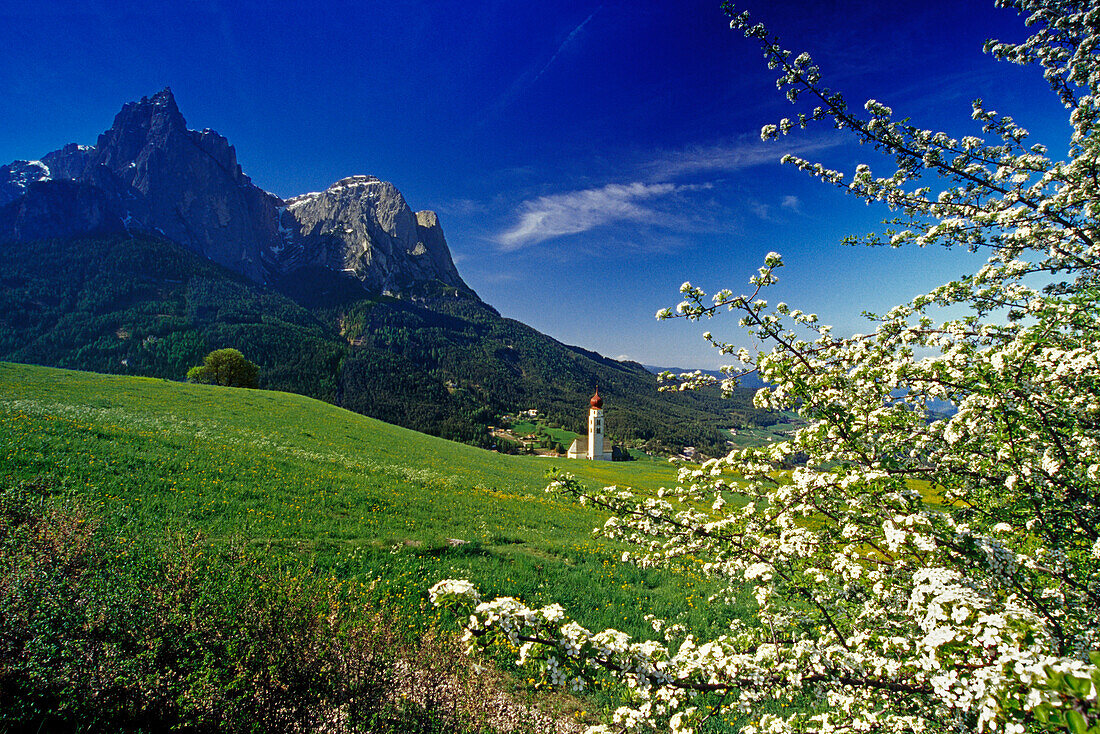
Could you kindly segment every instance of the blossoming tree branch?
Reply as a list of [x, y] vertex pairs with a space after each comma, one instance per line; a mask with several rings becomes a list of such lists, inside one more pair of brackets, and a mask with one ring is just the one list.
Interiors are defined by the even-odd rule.
[[[1100, 3], [1078, 0], [999, 0], [1024, 16], [1034, 32], [1023, 44], [989, 42], [986, 50], [996, 59], [1037, 66], [1066, 109], [1072, 133], [1061, 161], [1007, 117], [974, 101], [972, 134], [959, 137], [895, 119], [890, 108], [874, 100], [857, 109], [824, 85], [810, 56], [786, 51], [767, 29], [727, 4], [732, 27], [758, 41], [796, 113], [761, 131], [768, 140], [816, 123], [830, 124], [883, 152], [893, 163], [885, 176], [862, 164], [849, 175], [791, 155], [783, 160], [855, 196], [889, 205], [894, 217], [868, 244], [955, 246], [989, 253], [984, 267], [874, 318], [871, 334], [839, 337], [813, 315], [765, 298], [783, 259], [770, 253], [744, 296], [727, 289], [711, 296], [685, 282], [682, 303], [657, 317], [697, 320], [732, 311], [770, 350], [755, 356], [708, 333], [704, 337], [738, 362], [726, 368], [726, 387], [754, 369], [768, 386], [756, 393], [757, 406], [798, 412], [806, 424], [782, 443], [737, 451], [680, 474], [680, 486], [649, 498], [614, 488], [594, 492], [563, 474], [548, 488], [605, 509], [612, 517], [600, 531], [633, 547], [623, 558], [647, 567], [695, 558], [726, 587], [710, 601], [729, 604], [748, 584], [756, 595], [757, 615], [711, 640], [697, 640], [676, 624], [654, 618], [655, 639], [638, 641], [617, 630], [587, 631], [556, 604], [535, 610], [510, 597], [483, 602], [469, 582], [449, 580], [432, 587], [433, 602], [464, 609], [470, 641], [510, 641], [520, 648], [520, 662], [541, 668], [550, 681], [581, 689], [605, 675], [627, 682], [633, 695], [598, 732], [632, 730], [693, 731], [719, 710], [742, 712], [745, 732], [846, 731], [1100, 731], [1100, 308], [1100, 142]], [[928, 421], [932, 401], [948, 401], [958, 409], [951, 418]], [[665, 387], [679, 390], [709, 381], [689, 373]], [[944, 305], [958, 318], [936, 319]], [[768, 701], [798, 702], [784, 710]]]

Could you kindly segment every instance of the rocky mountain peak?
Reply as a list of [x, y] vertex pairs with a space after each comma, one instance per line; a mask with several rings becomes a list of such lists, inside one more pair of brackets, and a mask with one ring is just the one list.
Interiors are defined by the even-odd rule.
[[341, 179], [330, 186], [326, 191], [333, 192], [337, 192], [350, 189], [353, 190], [363, 187], [370, 187], [374, 188], [383, 187], [388, 187], [392, 188], [392, 184], [383, 181], [372, 175], [357, 174]]
[[136, 162], [149, 147], [166, 147], [174, 143], [182, 142], [187, 133], [186, 121], [180, 112], [170, 89], [166, 88], [151, 97], [143, 97], [140, 101], [126, 103], [116, 116], [111, 127], [100, 136], [95, 147], [98, 153], [95, 163], [103, 165], [121, 174], [132, 163]]
[[443, 232], [438, 215], [434, 211], [422, 210], [415, 213], [417, 224], [418, 239], [426, 254], [433, 262], [435, 266], [440, 272], [453, 273], [456, 280], [462, 282], [459, 277]]
[[281, 229], [288, 234], [275, 262], [281, 270], [288, 271], [309, 266], [318, 266], [353, 275], [371, 291], [402, 291], [417, 283], [435, 280], [471, 293], [453, 265], [436, 218], [433, 229], [423, 227], [400, 192], [393, 184], [368, 175], [357, 175], [340, 179], [325, 190], [288, 199], [280, 221]]
[[50, 172], [50, 178], [54, 180], [77, 180], [82, 177], [95, 153], [95, 147], [71, 143], [58, 150], [43, 156], [42, 163], [46, 165]]
[[[120, 221], [127, 230], [159, 233], [257, 282], [274, 277], [283, 282], [299, 268], [320, 266], [358, 279], [368, 291], [402, 291], [433, 280], [472, 294], [456, 271], [436, 216], [430, 212], [414, 214], [396, 186], [370, 175], [343, 177], [328, 189], [283, 200], [255, 186], [238, 164], [234, 147], [215, 130], [190, 131], [169, 87], [151, 96], [125, 104], [94, 147], [71, 144], [36, 161], [18, 161], [0, 170], [0, 238], [25, 235], [9, 233], [103, 231]], [[88, 185], [103, 193], [102, 197], [81, 187], [54, 186], [64, 181]], [[66, 219], [63, 228], [50, 221], [53, 212]], [[73, 206], [61, 206], [59, 201], [80, 194]], [[21, 219], [9, 226], [3, 219], [17, 216]], [[10, 208], [27, 197], [35, 199]]]

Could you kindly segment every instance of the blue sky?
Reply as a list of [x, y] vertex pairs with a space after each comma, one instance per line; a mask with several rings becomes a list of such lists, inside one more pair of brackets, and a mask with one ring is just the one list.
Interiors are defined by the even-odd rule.
[[[777, 163], [784, 152], [794, 151], [847, 171], [874, 156], [822, 125], [771, 145], [759, 142], [759, 128], [790, 113], [755, 45], [730, 30], [717, 0], [549, 2], [372, 2], [287, 3], [281, 2], [17, 0], [0, 5], [0, 23], [7, 29], [0, 67], [0, 162], [37, 157], [68, 142], [93, 143], [123, 103], [170, 86], [191, 128], [216, 128], [234, 144], [243, 167], [258, 185], [283, 197], [324, 188], [343, 176], [366, 173], [394, 182], [414, 209], [436, 209], [462, 276], [490, 305], [562, 341], [651, 364], [713, 368], [723, 361], [699, 337], [704, 329], [735, 338], [734, 318], [703, 325], [654, 321], [657, 309], [677, 303], [679, 283], [689, 279], [706, 289], [743, 289], [769, 249], [783, 253], [786, 265], [771, 297], [819, 314], [840, 331], [866, 331], [860, 312], [879, 311], [975, 267], [975, 256], [943, 251], [884, 251], [841, 247], [843, 235], [871, 231], [886, 214]], [[1058, 155], [1068, 136], [1064, 114], [1034, 69], [996, 63], [980, 52], [984, 39], [1020, 40], [1026, 33], [1018, 17], [983, 0], [771, 2], [742, 3], [795, 50], [811, 52], [829, 84], [856, 104], [875, 97], [925, 126], [971, 135], [970, 100], [977, 96], [1014, 117]]]

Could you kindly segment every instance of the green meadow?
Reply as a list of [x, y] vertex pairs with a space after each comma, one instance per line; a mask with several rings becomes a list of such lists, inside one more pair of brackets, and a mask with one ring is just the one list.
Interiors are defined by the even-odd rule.
[[789, 433], [803, 425], [794, 415], [789, 413], [784, 415], [788, 420], [765, 427], [746, 428], [722, 431], [731, 448], [741, 449], [753, 446], [758, 446], [766, 443], [783, 441], [787, 438]]
[[[574, 440], [580, 435], [575, 432], [560, 428], [556, 428], [543, 425], [543, 431], [555, 441], [559, 442], [567, 450]], [[520, 421], [512, 424], [512, 431], [517, 435], [522, 436], [535, 433], [540, 424], [529, 421]], [[583, 407], [577, 412], [583, 412]]]
[[729, 622], [706, 607], [711, 584], [688, 565], [675, 570], [643, 570], [617, 562], [622, 549], [592, 533], [607, 517], [544, 490], [549, 468], [567, 470], [588, 486], [625, 485], [649, 492], [676, 482], [676, 466], [663, 462], [589, 462], [526, 456], [507, 456], [405, 430], [295, 394], [208, 386], [0, 363], [0, 479], [7, 484], [45, 481], [76, 498], [121, 535], [149, 541], [195, 532], [209, 542], [245, 548], [255, 563], [271, 567], [298, 568], [362, 590], [371, 605], [396, 611], [410, 630], [423, 630], [440, 619], [426, 603], [426, 588], [444, 577], [469, 577], [486, 596], [513, 595], [531, 604], [561, 602], [579, 622], [592, 628], [614, 627], [642, 637], [653, 633], [643, 618], [650, 613], [677, 620], [700, 633], [724, 628]]

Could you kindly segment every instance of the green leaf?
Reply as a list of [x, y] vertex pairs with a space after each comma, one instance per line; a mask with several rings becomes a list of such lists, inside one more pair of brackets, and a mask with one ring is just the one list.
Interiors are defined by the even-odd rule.
[[1069, 689], [1080, 698], [1087, 698], [1092, 688], [1092, 681], [1088, 678], [1081, 678], [1074, 676], [1067, 676], [1067, 681]]

